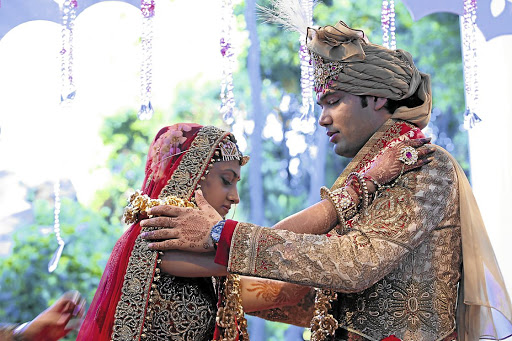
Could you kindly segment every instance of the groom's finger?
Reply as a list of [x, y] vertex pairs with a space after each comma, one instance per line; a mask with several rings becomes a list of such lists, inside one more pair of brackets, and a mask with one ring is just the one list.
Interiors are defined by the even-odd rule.
[[421, 146], [431, 141], [431, 138], [429, 137], [427, 138], [420, 138], [404, 141], [406, 145], [408, 145], [412, 146], [416, 148]]

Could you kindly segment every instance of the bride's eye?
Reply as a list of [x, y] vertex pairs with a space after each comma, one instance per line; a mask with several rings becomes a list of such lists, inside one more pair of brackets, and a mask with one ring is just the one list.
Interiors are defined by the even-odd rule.
[[221, 177], [221, 178], [223, 182], [223, 184], [227, 186], [232, 185], [232, 183], [223, 177]]

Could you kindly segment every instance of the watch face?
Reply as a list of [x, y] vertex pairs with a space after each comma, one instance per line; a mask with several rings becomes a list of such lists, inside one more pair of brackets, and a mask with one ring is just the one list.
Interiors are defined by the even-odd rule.
[[216, 242], [218, 242], [220, 238], [220, 233], [218, 232], [212, 232], [211, 235], [212, 239]]
[[214, 242], [218, 242], [219, 241], [223, 226], [223, 224], [216, 224], [212, 229], [210, 235]]

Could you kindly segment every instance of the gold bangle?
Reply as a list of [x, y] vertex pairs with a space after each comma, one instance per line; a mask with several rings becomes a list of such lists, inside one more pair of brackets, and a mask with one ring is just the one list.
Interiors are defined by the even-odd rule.
[[357, 208], [353, 198], [347, 191], [345, 187], [338, 188], [332, 191], [325, 187], [322, 187], [320, 193], [322, 199], [326, 199], [330, 201], [333, 205], [337, 213], [338, 219], [341, 223], [353, 217], [357, 212]]

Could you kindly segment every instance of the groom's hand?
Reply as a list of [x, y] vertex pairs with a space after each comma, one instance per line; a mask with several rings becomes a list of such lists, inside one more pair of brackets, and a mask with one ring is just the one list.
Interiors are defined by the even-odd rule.
[[141, 237], [149, 241], [148, 248], [152, 250], [164, 251], [167, 250], [178, 250], [198, 252], [210, 252], [214, 250], [213, 243], [210, 234], [211, 228], [222, 219], [218, 212], [212, 207], [208, 203], [204, 198], [200, 190], [198, 190], [195, 197], [198, 209], [186, 208], [164, 205], [151, 208], [147, 214], [153, 217], [141, 221], [140, 225], [143, 227], [160, 227], [161, 229], [143, 233]]

